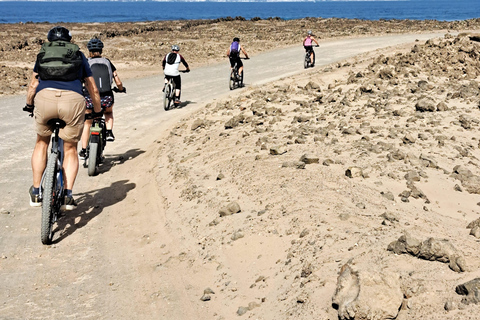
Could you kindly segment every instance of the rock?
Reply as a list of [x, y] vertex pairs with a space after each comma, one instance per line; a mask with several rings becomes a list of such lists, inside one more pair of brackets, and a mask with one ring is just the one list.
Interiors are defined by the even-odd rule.
[[0, 214], [5, 214], [6, 215], [10, 214], [10, 211], [6, 210], [5, 208], [1, 208], [0, 210]]
[[270, 154], [273, 155], [281, 155], [286, 153], [287, 152], [284, 148], [279, 146], [275, 146], [275, 147], [270, 148]]
[[420, 181], [420, 176], [417, 171], [410, 170], [412, 171], [406, 172], [408, 173], [404, 176], [407, 181]]
[[461, 301], [462, 303], [467, 304], [467, 305], [472, 303], [476, 304], [480, 304], [480, 278], [476, 278], [472, 280], [463, 284], [459, 285], [455, 288], [456, 293], [460, 295], [464, 295], [465, 296]]
[[282, 167], [286, 167], [300, 169], [305, 169], [305, 162], [299, 161], [289, 161], [291, 162], [286, 162], [282, 163]]
[[374, 270], [373, 266], [370, 270], [357, 270], [354, 265], [346, 264], [341, 269], [338, 277], [336, 290], [332, 300], [333, 307], [338, 310], [338, 318], [342, 320], [359, 319], [395, 319], [403, 302], [403, 296], [399, 276], [390, 272]]
[[199, 128], [204, 128], [206, 124], [205, 121], [206, 120], [200, 119], [196, 119], [193, 123], [191, 127], [192, 132], [193, 131]]
[[241, 307], [243, 306], [239, 307], [237, 311], [237, 315], [241, 316], [242, 315], [243, 315], [249, 311], [248, 307]]
[[466, 263], [464, 257], [453, 246], [447, 239], [438, 239], [430, 238], [420, 243], [420, 241], [412, 237], [406, 233], [397, 240], [390, 243], [387, 249], [388, 251], [392, 251], [397, 254], [407, 253], [422, 259], [433, 261], [437, 261], [449, 264], [450, 269], [456, 272], [462, 272], [466, 271]]
[[309, 154], [304, 154], [300, 159], [300, 161], [306, 163], [304, 164], [308, 164], [319, 163], [319, 158], [316, 156]]
[[244, 234], [240, 231], [242, 230], [238, 230], [234, 232], [231, 237], [231, 240], [235, 241], [244, 237]]
[[241, 209], [238, 203], [236, 202], [231, 202], [225, 207], [221, 208], [219, 212], [221, 218], [222, 217], [227, 216], [237, 213], [241, 211]]
[[224, 129], [232, 129], [238, 126], [245, 121], [245, 116], [242, 114], [235, 116], [225, 123], [224, 127], [226, 128]]
[[220, 180], [224, 179], [225, 177], [223, 173], [219, 173], [216, 179], [217, 181]]
[[363, 172], [361, 168], [357, 167], [350, 167], [345, 171], [345, 175], [350, 178], [362, 177], [363, 176]]
[[385, 192], [382, 191], [380, 194], [385, 198], [391, 201], [394, 201], [395, 199], [393, 193], [389, 191]]
[[430, 99], [424, 98], [422, 98], [415, 104], [416, 111], [425, 112], [433, 112], [437, 109], [434, 103], [435, 102]]

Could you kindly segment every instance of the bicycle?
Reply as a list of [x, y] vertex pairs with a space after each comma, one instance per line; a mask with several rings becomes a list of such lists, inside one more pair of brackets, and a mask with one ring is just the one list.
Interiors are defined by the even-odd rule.
[[[173, 82], [173, 78], [169, 78], [165, 84], [164, 89], [164, 95], [163, 99], [164, 109], [166, 111], [170, 110], [174, 104], [176, 86], [174, 80]], [[189, 70], [179, 70], [179, 72], [185, 73], [189, 72]]]
[[[241, 76], [238, 72], [238, 66], [236, 62], [235, 64], [231, 71], [229, 81], [229, 86], [230, 90], [233, 90], [242, 86], [243, 82], [243, 70]], [[242, 59], [249, 59], [247, 58], [239, 58]]]
[[[304, 68], [306, 69], [315, 65], [315, 51], [313, 50], [313, 46], [312, 47], [311, 52], [310, 50], [305, 52]], [[313, 60], [311, 63], [311, 53], [313, 53]], [[317, 44], [315, 47], [319, 47]]]
[[[103, 151], [106, 145], [106, 127], [104, 117], [94, 118], [92, 125], [90, 128], [90, 136], [88, 144], [86, 149], [86, 153], [84, 163], [84, 168], [88, 168], [88, 175], [93, 176], [98, 173], [98, 169], [100, 165], [104, 161]], [[86, 118], [88, 117], [86, 114]]]

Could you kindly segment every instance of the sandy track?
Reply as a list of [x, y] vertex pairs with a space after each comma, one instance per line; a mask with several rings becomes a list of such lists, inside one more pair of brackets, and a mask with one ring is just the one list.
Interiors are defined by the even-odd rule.
[[[227, 87], [228, 65], [224, 64], [198, 69], [184, 76], [184, 108], [165, 113], [161, 107], [160, 90], [161, 76], [125, 81], [129, 94], [116, 96], [116, 142], [106, 146], [107, 164], [97, 177], [88, 177], [85, 170], [81, 169], [74, 192], [79, 203], [78, 209], [59, 221], [57, 240], [53, 246], [42, 246], [39, 239], [40, 210], [27, 207], [27, 191], [30, 184], [30, 171], [29, 160], [34, 141], [32, 120], [20, 112], [25, 100], [24, 96], [1, 98], [0, 117], [6, 120], [0, 131], [1, 207], [10, 214], [0, 214], [0, 256], [0, 280], [2, 284], [0, 314], [7, 319], [41, 318], [62, 319], [153, 319], [210, 319], [202, 310], [199, 288], [206, 288], [210, 282], [208, 269], [200, 274], [188, 268], [189, 262], [182, 260], [182, 250], [195, 250], [185, 246], [195, 239], [178, 238], [177, 218], [166, 216], [162, 195], [171, 191], [158, 189], [154, 175], [159, 164], [154, 143], [167, 135], [182, 117], [200, 108], [207, 102], [231, 94]], [[246, 63], [246, 85], [257, 85], [302, 71], [303, 48], [294, 47], [256, 56]], [[317, 66], [334, 62], [367, 51], [435, 36], [435, 34], [354, 39], [324, 43], [317, 50]], [[229, 303], [225, 301], [215, 306], [221, 308]], [[232, 94], [242, 94], [240, 89]]]

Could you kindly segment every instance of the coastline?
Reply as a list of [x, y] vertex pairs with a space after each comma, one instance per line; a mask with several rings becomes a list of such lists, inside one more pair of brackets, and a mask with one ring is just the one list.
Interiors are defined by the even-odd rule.
[[[480, 19], [446, 22], [427, 20], [421, 21], [399, 20], [372, 21], [355, 19], [321, 18], [307, 18], [295, 20], [283, 20], [271, 19], [250, 21], [239, 19], [189, 20], [113, 23], [68, 23], [62, 24], [70, 29], [73, 35], [73, 41], [79, 45], [82, 51], [86, 52], [86, 44], [91, 37], [99, 37], [105, 44], [104, 54], [116, 65], [120, 75], [136, 78], [161, 72], [160, 61], [169, 50], [172, 44], [180, 44], [182, 53], [193, 68], [223, 61], [227, 62], [225, 54], [233, 36], [238, 36], [250, 56], [275, 49], [297, 45], [301, 46], [306, 30], [313, 30], [318, 40], [335, 39], [392, 34], [471, 30], [480, 28]], [[42, 42], [46, 40], [46, 34], [53, 24], [45, 23], [26, 23], [24, 24], [3, 24], [0, 33], [0, 95], [9, 95], [22, 93], [27, 85], [36, 56]]]

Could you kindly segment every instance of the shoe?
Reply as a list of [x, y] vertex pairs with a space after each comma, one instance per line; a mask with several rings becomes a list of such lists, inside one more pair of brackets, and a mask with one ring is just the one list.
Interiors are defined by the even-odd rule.
[[41, 207], [42, 203], [42, 196], [41, 198], [40, 194], [34, 194], [33, 191], [33, 185], [32, 185], [29, 190], [30, 200], [30, 206], [33, 207]]
[[64, 203], [61, 207], [61, 210], [64, 211], [70, 211], [76, 208], [77, 206], [77, 204], [72, 196], [71, 197], [67, 196], [66, 195], [64, 199]]
[[174, 104], [177, 106], [179, 106], [181, 102], [180, 101], [178, 98], [175, 98]]
[[79, 154], [79, 157], [81, 160], [85, 160], [86, 156], [86, 149], [84, 149], [82, 148], [78, 154]]
[[107, 130], [106, 137], [106, 141], [112, 142], [115, 141], [115, 138], [113, 134], [112, 130]]

